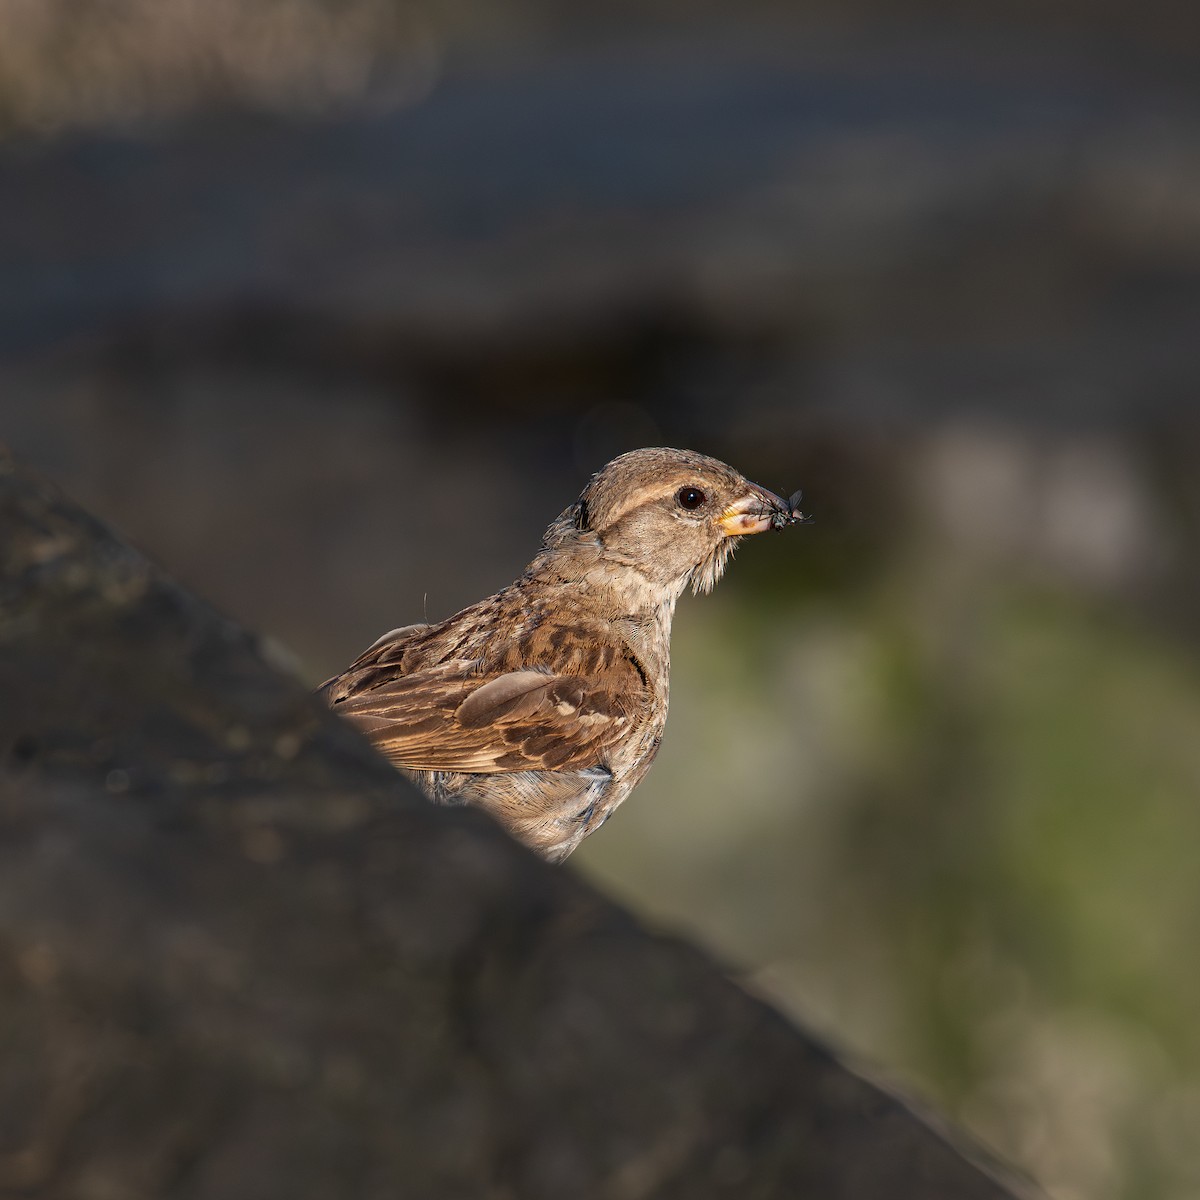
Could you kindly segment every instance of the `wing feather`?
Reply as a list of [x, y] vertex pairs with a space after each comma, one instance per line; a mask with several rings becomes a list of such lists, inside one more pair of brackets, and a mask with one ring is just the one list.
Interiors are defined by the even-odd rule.
[[616, 679], [553, 675], [528, 669], [481, 677], [471, 664], [451, 663], [401, 676], [334, 701], [334, 710], [357, 725], [390, 761], [412, 770], [494, 773], [544, 769], [556, 770], [593, 767], [606, 759], [606, 751], [624, 736], [634, 716]]
[[581, 623], [566, 627], [530, 620], [526, 639], [499, 641], [482, 637], [463, 638], [462, 621], [488, 601], [439, 626], [410, 626], [380, 638], [342, 674], [320, 689], [333, 710], [350, 720], [396, 765], [412, 770], [482, 773], [584, 769], [606, 763], [610, 751], [649, 710], [650, 697], [637, 663], [595, 623]]
[[479, 728], [503, 717], [511, 719], [524, 715], [532, 715], [544, 700], [540, 693], [554, 681], [555, 677], [545, 672], [530, 670], [518, 670], [495, 677], [470, 693], [455, 710], [456, 719], [464, 728]]

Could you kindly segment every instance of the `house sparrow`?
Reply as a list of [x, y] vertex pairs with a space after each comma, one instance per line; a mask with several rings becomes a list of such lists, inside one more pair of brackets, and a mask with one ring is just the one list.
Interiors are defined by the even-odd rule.
[[601, 825], [645, 775], [658, 749], [667, 717], [670, 631], [676, 601], [689, 583], [695, 593], [711, 591], [742, 537], [806, 520], [797, 509], [800, 492], [787, 502], [714, 459], [686, 450], [647, 448], [620, 455], [592, 477], [579, 498], [548, 527], [541, 549], [517, 581], [440, 623], [410, 625], [384, 634], [343, 673], [321, 685], [320, 693], [333, 710], [354, 723], [385, 756], [438, 804], [478, 804], [514, 836], [551, 862], [560, 862]]

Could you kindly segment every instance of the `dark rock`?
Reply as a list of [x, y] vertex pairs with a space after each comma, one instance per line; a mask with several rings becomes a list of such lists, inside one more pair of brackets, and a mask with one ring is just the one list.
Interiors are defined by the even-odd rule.
[[318, 708], [254, 638], [172, 584], [157, 569], [11, 459], [0, 458], [0, 926], [0, 1194], [72, 1197], [568, 1197], [925, 1197], [997, 1200], [1011, 1194], [893, 1098], [858, 1077], [775, 1013], [739, 990], [695, 949], [648, 933], [572, 876], [536, 861], [474, 812], [429, 807], [348, 729]]

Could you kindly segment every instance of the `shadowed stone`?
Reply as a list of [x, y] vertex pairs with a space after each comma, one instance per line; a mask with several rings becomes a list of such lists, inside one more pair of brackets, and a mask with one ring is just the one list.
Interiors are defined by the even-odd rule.
[[525, 1198], [776, 1197], [998, 1200], [1011, 1194], [897, 1101], [858, 1077], [769, 1008], [740, 991], [694, 948], [649, 933], [570, 874], [538, 862], [475, 812], [433, 808], [275, 664], [263, 644], [186, 593], [33, 474], [0, 456], [0, 1042], [0, 1193], [100, 1200], [135, 1198], [521, 1197]]

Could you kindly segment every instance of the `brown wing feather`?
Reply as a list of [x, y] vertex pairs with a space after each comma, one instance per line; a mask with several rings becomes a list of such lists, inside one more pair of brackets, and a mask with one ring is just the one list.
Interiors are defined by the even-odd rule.
[[409, 626], [382, 637], [344, 672], [321, 687], [325, 698], [336, 712], [354, 722], [394, 764], [413, 770], [490, 773], [587, 768], [599, 764], [650, 706], [644, 678], [623, 646], [609, 638], [601, 622], [580, 619], [567, 624], [547, 620], [534, 606], [526, 606], [520, 629], [498, 638], [490, 619], [500, 597], [492, 597], [436, 626]]
[[393, 630], [377, 639], [342, 673], [327, 680], [319, 686], [316, 692], [332, 705], [360, 691], [369, 689], [373, 679], [388, 678], [404, 669], [405, 656], [418, 640], [431, 626], [424, 624], [414, 624]]
[[398, 765], [411, 769], [482, 773], [574, 769], [595, 766], [606, 757], [606, 750], [625, 735], [633, 716], [617, 679], [551, 675], [528, 670], [481, 677], [469, 664], [449, 663], [392, 679], [335, 701], [333, 709], [356, 724], [382, 753]]

